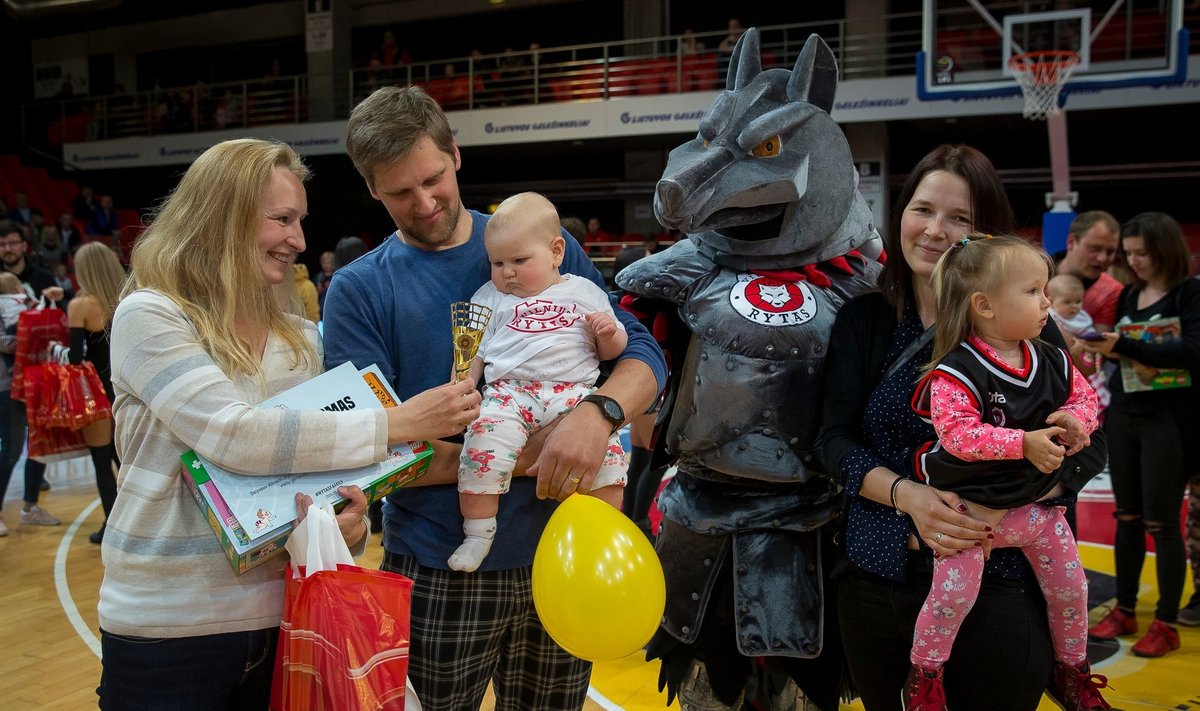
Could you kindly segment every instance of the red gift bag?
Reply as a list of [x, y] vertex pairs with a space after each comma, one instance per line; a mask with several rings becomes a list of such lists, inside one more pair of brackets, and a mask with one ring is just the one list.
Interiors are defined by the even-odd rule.
[[91, 453], [80, 431], [61, 427], [41, 427], [29, 422], [28, 449], [29, 458], [45, 463], [49, 463], [86, 455]]
[[44, 299], [39, 306], [21, 313], [18, 320], [16, 345], [12, 378], [11, 398], [18, 400], [25, 400], [25, 380], [29, 369], [49, 362], [48, 349], [52, 341], [63, 343], [69, 342], [69, 331], [66, 313], [57, 307], [45, 307]]
[[[32, 409], [34, 415], [27, 420], [40, 426], [79, 429], [95, 421], [112, 418], [111, 405], [94, 365], [90, 362], [85, 361], [77, 365], [70, 364], [48, 363], [40, 367], [42, 380], [41, 395], [35, 404], [33, 397], [27, 397], [27, 410]], [[27, 385], [27, 391], [32, 389]]]
[[285, 574], [285, 594], [270, 705], [271, 711], [344, 711], [350, 709], [404, 711], [410, 636], [411, 579], [393, 573], [366, 569], [339, 561], [352, 560], [331, 513], [313, 507], [289, 539], [288, 548], [294, 560], [302, 560], [317, 570], [305, 578], [305, 568], [289, 562]]
[[320, 571], [308, 577], [293, 578], [290, 563], [287, 570], [285, 601], [270, 708], [274, 711], [341, 711], [345, 709], [384, 709], [403, 711], [409, 650], [409, 617], [412, 581], [396, 574], [339, 564], [336, 571]]

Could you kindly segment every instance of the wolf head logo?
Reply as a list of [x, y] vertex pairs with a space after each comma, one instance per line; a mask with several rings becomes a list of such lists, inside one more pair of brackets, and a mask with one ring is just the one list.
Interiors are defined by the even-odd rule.
[[772, 306], [778, 308], [783, 306], [789, 302], [791, 298], [786, 285], [768, 286], [764, 285], [759, 288], [758, 294], [763, 301]]
[[837, 65], [832, 51], [818, 35], [810, 35], [793, 69], [762, 69], [758, 31], [752, 27], [740, 38], [731, 58], [726, 89], [717, 97], [701, 120], [698, 136], [673, 150], [655, 192], [655, 214], [662, 225], [688, 233], [701, 252], [717, 263], [733, 269], [769, 268], [817, 263], [841, 255], [877, 238], [868, 205], [858, 192], [856, 167], [843, 132], [830, 116], [837, 84]]

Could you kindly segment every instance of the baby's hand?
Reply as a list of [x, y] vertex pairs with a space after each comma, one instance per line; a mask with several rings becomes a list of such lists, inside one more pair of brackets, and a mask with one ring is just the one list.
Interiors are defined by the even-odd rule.
[[600, 312], [594, 312], [586, 315], [585, 320], [595, 335], [598, 340], [602, 341], [612, 337], [618, 329], [614, 318], [606, 313]]
[[1025, 432], [1023, 439], [1023, 450], [1025, 458], [1044, 474], [1052, 474], [1062, 465], [1065, 449], [1054, 441], [1054, 438], [1063, 435], [1066, 431], [1063, 427], [1053, 426], [1045, 429]]
[[1046, 420], [1047, 424], [1060, 427], [1066, 431], [1058, 438], [1059, 442], [1068, 447], [1065, 456], [1074, 455], [1090, 444], [1090, 437], [1078, 419], [1066, 411], [1059, 410], [1051, 414]]

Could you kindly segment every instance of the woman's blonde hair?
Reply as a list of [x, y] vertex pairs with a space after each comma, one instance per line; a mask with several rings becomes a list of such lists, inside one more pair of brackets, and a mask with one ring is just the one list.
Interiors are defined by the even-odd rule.
[[932, 275], [932, 284], [936, 301], [936, 318], [933, 356], [925, 371], [931, 370], [959, 345], [975, 332], [972, 316], [971, 298], [976, 292], [991, 293], [1008, 279], [1008, 268], [1016, 255], [1024, 253], [1036, 256], [1045, 263], [1048, 277], [1053, 275], [1053, 262], [1045, 251], [1018, 237], [1009, 235], [993, 236], [980, 233], [973, 233], [953, 242], [938, 260]]
[[100, 303], [104, 316], [103, 326], [107, 327], [121, 295], [122, 287], [127, 275], [117, 256], [111, 248], [101, 242], [91, 242], [79, 248], [74, 257], [74, 271], [82, 293], [92, 296]]
[[295, 365], [313, 363], [317, 355], [298, 326], [287, 317], [263, 276], [257, 241], [263, 216], [263, 200], [276, 167], [288, 170], [303, 183], [310, 173], [297, 154], [287, 144], [253, 139], [238, 139], [215, 144], [194, 161], [174, 190], [157, 209], [148, 228], [137, 241], [131, 256], [132, 271], [122, 296], [142, 287], [157, 290], [175, 301], [192, 323], [204, 348], [227, 374], [259, 375], [260, 359], [236, 333], [235, 318], [247, 319], [250, 326], [280, 336], [291, 350]]

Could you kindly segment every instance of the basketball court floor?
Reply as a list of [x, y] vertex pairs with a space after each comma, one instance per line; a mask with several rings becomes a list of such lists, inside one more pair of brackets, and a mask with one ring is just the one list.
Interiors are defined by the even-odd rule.
[[[96, 708], [95, 686], [100, 673], [96, 602], [102, 571], [98, 546], [88, 543], [87, 535], [98, 528], [102, 519], [88, 459], [79, 459], [50, 466], [48, 473], [53, 489], [42, 496], [42, 504], [64, 523], [58, 527], [19, 526], [18, 520], [20, 476], [12, 486], [4, 517], [12, 533], [0, 541], [0, 661], [0, 709], [7, 711], [79, 711]], [[1105, 695], [1115, 708], [1131, 711], [1200, 710], [1200, 628], [1181, 628], [1182, 649], [1156, 661], [1136, 658], [1127, 651], [1134, 639], [1094, 646], [1090, 649], [1094, 671], [1108, 676], [1112, 688]], [[640, 711], [665, 708], [665, 696], [657, 691], [657, 664], [647, 664], [637, 654], [623, 660], [595, 665], [588, 709]], [[1103, 542], [1081, 543], [1083, 560], [1093, 582], [1092, 621], [1099, 619], [1112, 596], [1112, 552]], [[1100, 542], [1109, 537], [1111, 502], [1104, 479], [1098, 479], [1080, 504], [1081, 535]], [[1155, 594], [1152, 556], [1145, 569], [1138, 613], [1142, 629], [1148, 623]], [[377, 534], [361, 564], [376, 567], [381, 555]], [[861, 709], [857, 703], [842, 707], [847, 711]], [[1044, 700], [1040, 709], [1057, 708]], [[483, 708], [491, 710], [490, 697]]]

